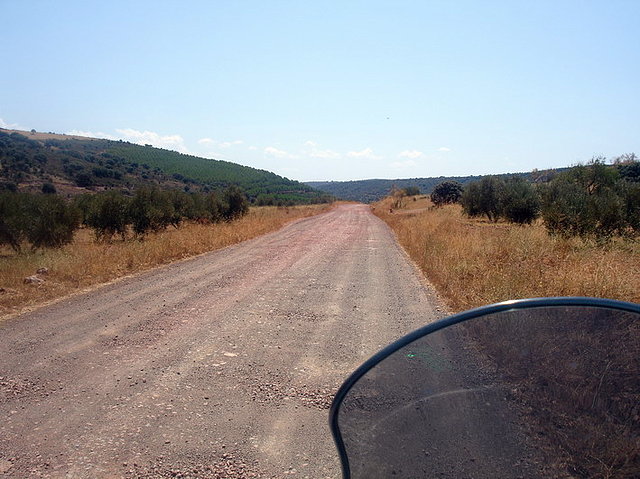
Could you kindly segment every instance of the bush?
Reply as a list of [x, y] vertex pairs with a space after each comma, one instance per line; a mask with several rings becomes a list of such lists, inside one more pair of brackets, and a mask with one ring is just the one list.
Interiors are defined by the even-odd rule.
[[85, 223], [94, 230], [96, 239], [101, 240], [110, 240], [115, 234], [119, 234], [124, 240], [127, 232], [127, 227], [130, 223], [129, 214], [129, 199], [123, 195], [114, 191], [101, 193], [88, 198], [86, 197], [81, 200], [87, 208]]
[[16, 252], [20, 252], [23, 241], [28, 241], [34, 249], [42, 247], [60, 247], [72, 241], [74, 232], [79, 227], [81, 214], [73, 205], [66, 202], [58, 196], [51, 194], [8, 193], [0, 193], [0, 244], [7, 244]]
[[622, 197], [625, 220], [625, 223], [632, 233], [636, 234], [640, 233], [640, 182], [629, 182], [625, 181], [620, 184], [619, 188]]
[[223, 214], [225, 210], [225, 206], [222, 201], [215, 192], [212, 192], [207, 195], [204, 200], [204, 204], [206, 219], [207, 219], [213, 222], [220, 222], [223, 218]]
[[511, 222], [521, 224], [530, 224], [540, 215], [540, 199], [533, 185], [520, 177], [515, 176], [505, 181], [500, 191], [499, 201], [500, 203], [499, 209], [502, 217]]
[[249, 203], [245, 194], [239, 187], [231, 185], [224, 191], [222, 201], [223, 207], [222, 216], [227, 221], [231, 221], [239, 218], [247, 214], [249, 210]]
[[92, 177], [88, 174], [84, 173], [81, 173], [76, 176], [75, 181], [76, 181], [76, 185], [80, 187], [89, 187], [94, 185]]
[[604, 164], [601, 158], [595, 158], [587, 165], [576, 166], [556, 177], [542, 189], [543, 204], [542, 213], [547, 230], [552, 234], [557, 234], [565, 237], [576, 236], [592, 236], [602, 240], [615, 235], [625, 236], [637, 234], [640, 223], [640, 186], [631, 179], [621, 176], [618, 168]]
[[81, 217], [80, 211], [56, 195], [44, 194], [42, 195], [29, 195], [29, 201], [27, 206], [28, 220], [26, 224], [26, 238], [31, 243], [32, 248], [49, 247], [60, 247], [72, 241], [74, 233], [79, 226]]
[[458, 181], [444, 181], [435, 186], [430, 196], [432, 202], [437, 208], [445, 204], [459, 203], [462, 197], [463, 187]]
[[420, 191], [419, 187], [415, 186], [411, 186], [404, 188], [404, 194], [407, 196], [413, 196], [420, 195]]
[[151, 231], [159, 231], [164, 229], [175, 221], [175, 210], [167, 192], [163, 192], [156, 188], [141, 188], [137, 190], [129, 208], [129, 213], [134, 232], [138, 235], [143, 235]]
[[565, 237], [576, 236], [585, 236], [593, 232], [593, 225], [589, 219], [588, 204], [588, 193], [577, 184], [564, 178], [556, 178], [548, 184], [541, 186], [542, 200], [542, 215], [547, 231], [551, 234]]
[[19, 252], [21, 248], [21, 244], [26, 235], [25, 221], [27, 217], [27, 212], [25, 211], [26, 201], [24, 201], [24, 195], [12, 192], [0, 192], [0, 244], [5, 244], [11, 247], [14, 251]]
[[55, 194], [57, 191], [55, 187], [52, 183], [48, 182], [43, 184], [41, 189], [42, 193], [47, 194]]
[[501, 199], [505, 185], [504, 180], [498, 177], [492, 176], [487, 176], [476, 182], [471, 183], [464, 189], [461, 200], [464, 212], [470, 216], [486, 216], [491, 221], [496, 222], [502, 214], [501, 205]]
[[193, 196], [179, 190], [172, 190], [167, 193], [173, 208], [173, 214], [171, 220], [171, 224], [177, 228], [181, 223], [183, 218], [195, 218], [195, 213], [194, 209], [195, 205], [193, 198]]

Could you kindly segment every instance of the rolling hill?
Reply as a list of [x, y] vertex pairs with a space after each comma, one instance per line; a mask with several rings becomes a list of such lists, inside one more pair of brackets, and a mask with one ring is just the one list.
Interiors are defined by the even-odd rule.
[[[419, 187], [421, 194], [430, 194], [436, 185], [444, 181], [457, 181], [463, 184], [481, 179], [481, 176], [447, 177], [441, 176], [437, 177], [414, 178], [408, 179], [374, 179], [347, 181], [323, 181], [307, 182], [306, 184], [316, 189], [323, 191], [340, 199], [368, 203], [380, 200], [389, 194], [394, 186], [401, 189], [409, 187]], [[543, 181], [562, 169], [554, 170], [537, 171], [528, 173], [511, 173], [497, 176], [511, 176], [515, 175], [522, 176], [531, 181]]]
[[45, 183], [51, 185], [61, 194], [73, 195], [88, 191], [99, 191], [112, 188], [129, 191], [144, 185], [149, 186], [154, 185], [164, 189], [177, 188], [187, 191], [210, 191], [221, 190], [230, 185], [236, 185], [243, 189], [251, 201], [260, 204], [293, 204], [325, 202], [331, 200], [329, 196], [305, 184], [285, 178], [270, 172], [225, 161], [201, 158], [147, 145], [143, 146], [126, 142], [44, 133], [6, 130], [0, 129], [0, 188], [25, 191], [40, 191]]

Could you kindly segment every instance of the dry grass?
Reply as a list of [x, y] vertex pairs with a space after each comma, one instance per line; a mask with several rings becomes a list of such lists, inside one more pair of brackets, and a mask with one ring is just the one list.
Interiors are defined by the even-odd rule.
[[[640, 349], [637, 318], [616, 317], [607, 322], [597, 314], [593, 321], [600, 329], [591, 326], [584, 310], [576, 317], [558, 321], [557, 313], [549, 312], [548, 321], [520, 321], [472, 322], [470, 341], [475, 341], [510, 384], [516, 400], [525, 406], [534, 428], [549, 441], [549, 447], [565, 456], [569, 470], [581, 477], [637, 477], [640, 464], [637, 433], [638, 383], [638, 353]], [[541, 224], [528, 227], [502, 223], [495, 224], [464, 217], [458, 205], [435, 209], [425, 202], [408, 201], [403, 209], [390, 213], [391, 200], [387, 199], [375, 205], [374, 212], [391, 226], [403, 246], [425, 273], [455, 312], [508, 299], [550, 296], [593, 296], [640, 302], [640, 244], [616, 240], [604, 246], [576, 239], [566, 240], [550, 237]], [[566, 361], [571, 354], [580, 361]]]
[[436, 209], [428, 207], [426, 200], [407, 201], [405, 209], [389, 213], [390, 199], [376, 203], [374, 212], [391, 226], [402, 245], [444, 297], [453, 310], [458, 311], [509, 299], [550, 296], [592, 296], [640, 302], [640, 244], [616, 240], [605, 247], [578, 239], [565, 240], [549, 236], [542, 225], [526, 227], [502, 223], [495, 224], [464, 217], [457, 205]]
[[[73, 243], [59, 250], [48, 250], [18, 255], [8, 250], [0, 250], [0, 303], [0, 319], [24, 308], [65, 296], [73, 292], [127, 275], [244, 241], [277, 229], [291, 221], [321, 213], [330, 209], [331, 205], [313, 205], [284, 208], [270, 207], [252, 208], [247, 216], [235, 222], [207, 225], [188, 223], [177, 229], [170, 228], [163, 232], [149, 236], [143, 240], [115, 241], [111, 243], [96, 243], [90, 230], [79, 230]], [[49, 268], [49, 274], [40, 276], [47, 281], [39, 286], [23, 284], [23, 279], [34, 274], [41, 267]]]

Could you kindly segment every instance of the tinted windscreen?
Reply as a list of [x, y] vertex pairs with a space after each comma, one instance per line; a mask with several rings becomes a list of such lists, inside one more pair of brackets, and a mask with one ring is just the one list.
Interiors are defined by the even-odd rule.
[[419, 339], [392, 354], [366, 373], [348, 392], [338, 410], [338, 424], [348, 457], [352, 478], [472, 477], [477, 478], [562, 477], [640, 477], [639, 443], [640, 385], [639, 373], [640, 343], [640, 322], [637, 314], [602, 308], [574, 307], [533, 308], [498, 313], [457, 324]]

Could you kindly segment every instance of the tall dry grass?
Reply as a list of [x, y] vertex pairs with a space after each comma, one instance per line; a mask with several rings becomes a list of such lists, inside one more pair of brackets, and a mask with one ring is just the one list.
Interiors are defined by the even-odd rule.
[[[185, 222], [179, 229], [170, 228], [163, 232], [147, 236], [143, 240], [131, 239], [124, 241], [116, 240], [110, 243], [96, 243], [91, 230], [81, 230], [77, 232], [73, 243], [60, 249], [49, 249], [32, 253], [16, 254], [8, 249], [0, 249], [0, 319], [24, 308], [65, 296], [75, 291], [164, 264], [228, 246], [273, 231], [294, 220], [328, 211], [332, 205], [311, 205], [284, 208], [274, 207], [251, 208], [246, 216], [234, 222], [205, 225]], [[38, 268], [48, 268], [49, 274], [40, 276], [46, 282], [38, 286], [23, 283], [24, 278], [35, 274]]]
[[640, 302], [640, 243], [619, 240], [604, 245], [575, 238], [567, 240], [549, 236], [542, 225], [524, 226], [502, 223], [493, 224], [483, 220], [466, 218], [457, 204], [437, 209], [431, 208], [426, 199], [407, 202], [405, 208], [390, 213], [391, 200], [387, 199], [376, 204], [374, 212], [391, 226], [402, 245], [442, 295], [452, 309], [458, 311], [510, 299], [550, 296], [592, 296]]
[[[606, 321], [597, 313], [590, 330], [587, 311], [581, 311], [579, 316], [558, 321], [558, 312], [549, 311], [549, 317], [516, 322], [496, 321], [473, 322], [467, 325], [471, 334], [469, 340], [480, 348], [510, 384], [514, 399], [521, 404], [534, 429], [547, 440], [551, 451], [559, 451], [572, 477], [637, 478], [640, 467], [637, 430], [638, 392], [638, 325], [635, 317], [613, 317]], [[392, 200], [388, 199], [375, 205], [374, 212], [391, 226], [403, 246], [425, 273], [454, 312], [509, 299], [550, 296], [593, 296], [640, 302], [640, 244], [621, 240], [603, 244], [580, 240], [549, 237], [543, 225], [523, 226], [465, 218], [457, 205], [434, 209], [425, 198], [418, 201], [407, 201], [404, 208], [390, 212]]]

